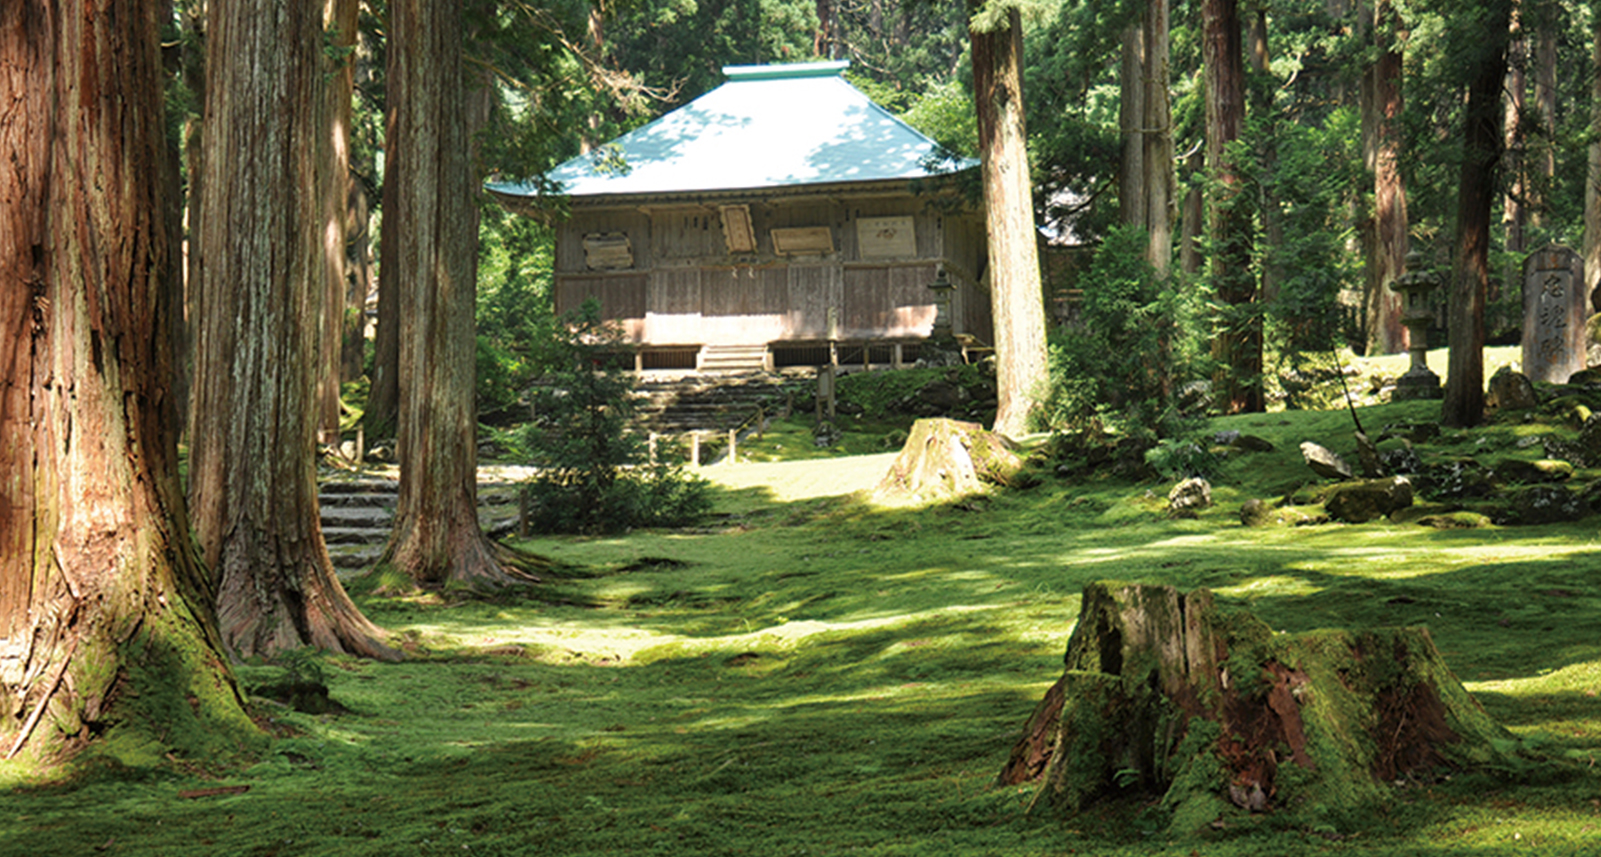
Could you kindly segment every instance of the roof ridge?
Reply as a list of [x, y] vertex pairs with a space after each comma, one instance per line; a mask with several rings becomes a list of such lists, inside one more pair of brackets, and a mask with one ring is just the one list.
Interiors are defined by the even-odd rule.
[[723, 66], [721, 70], [730, 82], [737, 81], [839, 76], [851, 65], [849, 60], [780, 64]]

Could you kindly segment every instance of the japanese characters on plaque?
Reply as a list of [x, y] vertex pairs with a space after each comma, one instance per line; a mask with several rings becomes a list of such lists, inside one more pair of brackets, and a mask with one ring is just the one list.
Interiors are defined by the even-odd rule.
[[1531, 253], [1524, 263], [1524, 320], [1522, 344], [1523, 373], [1532, 380], [1565, 384], [1570, 375], [1586, 367], [1586, 321], [1590, 303], [1585, 294], [1582, 258], [1569, 247], [1553, 245]]

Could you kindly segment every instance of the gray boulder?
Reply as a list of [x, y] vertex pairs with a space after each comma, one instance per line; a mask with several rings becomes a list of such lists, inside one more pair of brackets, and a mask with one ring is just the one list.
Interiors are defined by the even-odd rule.
[[1300, 444], [1300, 449], [1307, 464], [1315, 473], [1324, 478], [1343, 480], [1351, 479], [1353, 475], [1351, 467], [1337, 454], [1318, 444], [1308, 441]]

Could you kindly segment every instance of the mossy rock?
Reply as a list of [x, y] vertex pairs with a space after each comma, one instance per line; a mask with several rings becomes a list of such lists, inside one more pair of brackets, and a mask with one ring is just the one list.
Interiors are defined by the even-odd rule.
[[1550, 458], [1535, 460], [1508, 458], [1497, 463], [1492, 472], [1492, 480], [1503, 485], [1514, 484], [1534, 484], [1564, 481], [1571, 478], [1575, 469], [1573, 464], [1568, 461]]

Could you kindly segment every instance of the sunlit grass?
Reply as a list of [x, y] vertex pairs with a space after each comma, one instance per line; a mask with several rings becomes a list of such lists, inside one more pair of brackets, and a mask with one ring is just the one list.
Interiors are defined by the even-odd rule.
[[[807, 462], [793, 484], [764, 486], [751, 464], [716, 468], [719, 520], [697, 530], [529, 540], [525, 547], [593, 571], [593, 577], [555, 582], [524, 597], [459, 602], [358, 596], [367, 614], [408, 641], [412, 657], [399, 665], [323, 658], [332, 696], [347, 712], [316, 717], [258, 701], [258, 715], [287, 736], [251, 767], [210, 771], [202, 759], [154, 772], [101, 772], [55, 786], [37, 786], [39, 772], [0, 764], [10, 815], [0, 826], [0, 854], [554, 854], [1182, 855], [1595, 853], [1601, 833], [1601, 676], [1601, 555], [1593, 523], [1448, 532], [1383, 523], [1247, 530], [1236, 516], [1245, 497], [1277, 497], [1315, 482], [1298, 462], [1296, 439], [1349, 437], [1348, 414], [1229, 418], [1271, 438], [1279, 451], [1225, 463], [1226, 502], [1187, 522], [1161, 514], [1169, 482], [1055, 481], [969, 507], [877, 508], [857, 493], [884, 459]], [[992, 785], [1026, 716], [1058, 674], [1084, 582], [1102, 577], [1210, 587], [1224, 605], [1248, 607], [1278, 630], [1426, 624], [1449, 664], [1489, 713], [1554, 760], [1536, 776], [1468, 773], [1426, 788], [1399, 789], [1368, 826], [1336, 832], [1275, 829], [1271, 820], [1192, 838], [1164, 838], [1160, 806], [1117, 800], [1067, 820], [1026, 814], [1029, 792]], [[1406, 404], [1364, 410], [1365, 424], [1421, 417], [1428, 409]], [[248, 792], [184, 799], [182, 791], [248, 785]]]

